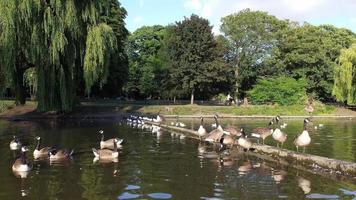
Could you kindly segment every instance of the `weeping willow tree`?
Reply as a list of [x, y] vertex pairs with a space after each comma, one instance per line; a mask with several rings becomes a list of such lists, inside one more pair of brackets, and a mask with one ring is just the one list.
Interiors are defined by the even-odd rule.
[[21, 88], [23, 93], [23, 75], [26, 70], [31, 67], [36, 67], [38, 111], [68, 111], [72, 110], [75, 104], [76, 89], [77, 81], [84, 78], [87, 93], [90, 93], [91, 88], [94, 84], [98, 84], [102, 85], [106, 81], [108, 73], [108, 63], [112, 54], [117, 47], [116, 38], [112, 28], [106, 24], [102, 22], [103, 15], [109, 15], [111, 6], [110, 1], [102, 0], [88, 0], [84, 1], [68, 0], [0, 0], [0, 15], [3, 31], [0, 36], [2, 45], [5, 53], [1, 56], [7, 73], [12, 74], [12, 85], [16, 88]]
[[349, 105], [354, 104], [356, 104], [356, 43], [349, 48], [350, 49], [345, 49], [341, 50], [341, 53], [339, 59], [339, 64], [340, 65], [335, 68], [335, 78], [333, 90], [333, 94], [336, 98], [338, 101], [345, 102]]

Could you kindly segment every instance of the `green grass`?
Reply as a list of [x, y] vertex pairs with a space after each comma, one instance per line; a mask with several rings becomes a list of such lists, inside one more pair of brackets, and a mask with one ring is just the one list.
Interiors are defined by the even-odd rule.
[[[214, 114], [237, 115], [285, 115], [289, 116], [302, 115], [308, 115], [304, 110], [304, 106], [302, 105], [283, 106], [269, 105], [258, 105], [242, 107], [228, 106], [211, 106], [189, 105], [121, 105], [117, 107], [122, 111], [127, 112], [154, 113], [158, 113], [160, 110], [162, 114], [169, 115], [210, 115]], [[325, 105], [316, 105], [313, 115], [331, 115], [337, 109], [333, 106]]]
[[13, 107], [14, 105], [14, 101], [10, 100], [0, 100], [0, 113], [4, 111]]

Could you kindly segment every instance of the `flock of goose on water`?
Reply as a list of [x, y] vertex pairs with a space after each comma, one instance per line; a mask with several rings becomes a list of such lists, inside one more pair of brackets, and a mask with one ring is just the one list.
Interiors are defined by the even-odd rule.
[[[36, 142], [36, 146], [33, 152], [33, 157], [35, 160], [44, 159], [48, 159], [52, 162], [60, 162], [65, 161], [71, 159], [74, 152], [74, 149], [57, 149], [54, 147], [49, 146], [43, 147], [41, 144], [41, 137], [35, 137]], [[99, 149], [91, 148], [94, 155], [94, 161], [99, 160], [110, 160], [114, 161], [118, 158], [119, 154], [118, 149], [122, 146], [123, 139], [115, 138], [104, 140], [104, 131], [100, 129], [99, 133], [101, 134], [101, 140], [99, 144], [100, 148]], [[15, 135], [13, 139], [10, 143], [10, 149], [15, 151], [16, 150], [20, 150], [21, 154], [14, 162], [12, 166], [12, 170], [21, 177], [27, 175], [20, 172], [27, 172], [32, 170], [32, 164], [27, 157], [27, 153], [29, 150], [28, 146], [23, 145], [21, 141]]]
[[[230, 148], [237, 145], [245, 151], [253, 150], [251, 141], [248, 137], [244, 129], [233, 126], [227, 126], [223, 128], [218, 121], [218, 116], [214, 114], [215, 124], [211, 124], [213, 130], [208, 133], [204, 127], [204, 120], [202, 116], [199, 128], [196, 132], [201, 141], [208, 143], [219, 143], [221, 148]], [[273, 139], [277, 141], [277, 147], [280, 142], [281, 149], [283, 147], [283, 143], [287, 140], [287, 134], [282, 131], [287, 125], [287, 123], [279, 124], [281, 118], [278, 116], [269, 121], [266, 127], [259, 127], [252, 130], [251, 137], [261, 138], [263, 143], [268, 136], [272, 135]], [[104, 140], [104, 131], [100, 130], [101, 140], [99, 144], [100, 148], [99, 149], [91, 148], [94, 155], [94, 160], [108, 160], [117, 159], [119, 155], [118, 149], [122, 147], [123, 139], [115, 138]], [[48, 159], [51, 161], [61, 161], [71, 159], [74, 151], [70, 149], [59, 149], [49, 146], [43, 147], [41, 143], [41, 137], [35, 137], [36, 142], [36, 146], [33, 152], [34, 159]], [[14, 138], [10, 143], [10, 150], [21, 150], [21, 154], [14, 162], [11, 169], [15, 172], [27, 172], [32, 170], [32, 166], [27, 157], [28, 147], [23, 145], [19, 139], [15, 135]], [[294, 143], [298, 150], [299, 147], [303, 147], [305, 152], [305, 147], [309, 145], [311, 141], [307, 127], [310, 120], [309, 118], [305, 118], [302, 132], [294, 138]], [[137, 124], [144, 126], [146, 121], [161, 123], [165, 121], [164, 117], [158, 114], [156, 117], [152, 118], [147, 117], [131, 116], [127, 118], [127, 122], [133, 124]], [[187, 126], [184, 123], [180, 122], [178, 116], [175, 122], [171, 122], [171, 126], [183, 127]], [[160, 127], [152, 124], [151, 128], [152, 132], [159, 132]], [[176, 134], [182, 139], [186, 136], [183, 134]], [[320, 124], [314, 128], [322, 127], [324, 125]], [[173, 136], [176, 133], [172, 133]]]

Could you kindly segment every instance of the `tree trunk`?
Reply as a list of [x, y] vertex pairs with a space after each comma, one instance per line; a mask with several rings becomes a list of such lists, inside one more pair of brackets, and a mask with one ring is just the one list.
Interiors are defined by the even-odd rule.
[[174, 104], [176, 104], [176, 96], [174, 96], [173, 103]]
[[14, 84], [15, 96], [15, 105], [24, 105], [26, 102], [26, 94], [25, 87], [23, 84], [23, 70], [21, 70], [19, 64], [17, 63], [18, 66], [15, 67], [17, 68], [13, 75]]
[[195, 104], [194, 103], [194, 90], [193, 88], [191, 95], [191, 105]]
[[234, 95], [236, 106], [238, 106], [238, 102], [239, 90], [239, 86], [238, 79], [239, 75], [238, 66], [236, 66], [235, 73], [235, 80], [236, 78], [235, 87], [235, 95]]

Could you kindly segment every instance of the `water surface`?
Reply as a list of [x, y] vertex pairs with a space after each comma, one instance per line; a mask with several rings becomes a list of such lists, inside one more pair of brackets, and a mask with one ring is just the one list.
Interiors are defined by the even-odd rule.
[[[234, 151], [228, 152], [218, 152], [216, 147], [203, 145], [196, 141], [163, 131], [154, 133], [148, 128], [133, 128], [123, 123], [117, 121], [47, 122], [16, 122], [0, 121], [0, 150], [1, 154], [0, 169], [2, 184], [0, 184], [0, 199], [19, 199], [23, 196], [27, 199], [280, 199], [328, 198], [351, 199], [355, 198], [356, 186], [352, 184], [333, 180], [310, 173], [299, 171], [272, 163]], [[60, 163], [51, 163], [47, 160], [41, 161], [34, 161], [34, 170], [30, 172], [26, 178], [18, 178], [11, 172], [11, 166], [18, 152], [9, 151], [9, 143], [13, 134], [18, 135], [33, 151], [35, 144], [33, 137], [40, 135], [43, 139], [43, 144], [64, 147], [74, 148], [76, 153], [71, 161]], [[354, 122], [326, 121], [324, 129], [312, 134], [312, 139], [321, 145], [313, 144], [307, 151], [323, 155], [342, 158], [346, 160], [355, 160], [355, 126]], [[98, 133], [100, 129], [104, 129], [107, 139], [116, 136], [125, 139], [124, 147], [120, 151], [119, 162], [104, 163], [100, 162], [93, 163], [93, 155], [90, 149], [99, 146], [100, 137]], [[252, 121], [226, 121], [226, 123], [233, 123], [250, 129], [265, 124], [264, 120]], [[285, 131], [292, 132], [299, 130], [301, 123], [297, 121], [290, 121]], [[191, 128], [197, 127], [197, 122], [189, 121]], [[273, 145], [273, 140], [265, 141]], [[293, 148], [289, 142], [287, 148]]]

